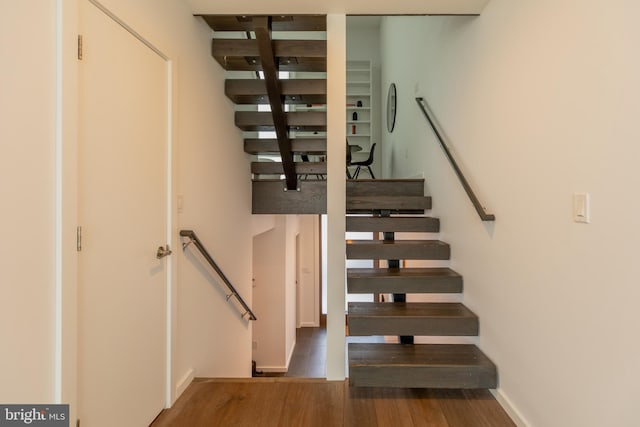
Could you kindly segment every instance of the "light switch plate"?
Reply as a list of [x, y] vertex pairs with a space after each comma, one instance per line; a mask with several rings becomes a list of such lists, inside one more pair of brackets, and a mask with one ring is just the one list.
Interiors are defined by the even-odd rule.
[[585, 223], [590, 223], [590, 200], [589, 193], [574, 193], [573, 200], [573, 216], [574, 222]]

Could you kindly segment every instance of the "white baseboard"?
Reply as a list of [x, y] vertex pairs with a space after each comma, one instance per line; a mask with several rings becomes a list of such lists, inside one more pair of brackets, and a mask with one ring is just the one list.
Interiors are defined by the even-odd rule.
[[319, 322], [301, 322], [300, 326], [298, 327], [319, 327]]
[[491, 392], [494, 396], [498, 402], [513, 421], [518, 427], [532, 427], [525, 419], [520, 412], [514, 405], [502, 389], [493, 390], [492, 388]]
[[256, 366], [257, 371], [273, 373], [286, 373], [287, 371], [287, 367], [283, 366]]
[[190, 368], [177, 383], [175, 393], [175, 398], [174, 403], [178, 399], [194, 379], [194, 369]]

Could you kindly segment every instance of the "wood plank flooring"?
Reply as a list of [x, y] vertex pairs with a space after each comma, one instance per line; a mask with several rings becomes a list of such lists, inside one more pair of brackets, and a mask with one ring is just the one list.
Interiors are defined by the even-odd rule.
[[333, 382], [319, 379], [283, 378], [255, 378], [251, 379], [196, 379], [171, 409], [165, 411], [153, 422], [152, 427], [246, 426], [347, 427], [425, 426], [442, 427], [503, 427], [515, 425], [488, 391], [373, 388], [351, 388], [346, 381]]
[[[153, 422], [152, 427], [225, 427], [230, 426], [355, 427], [511, 427], [515, 425], [490, 393], [485, 390], [446, 390], [349, 387], [348, 381], [330, 382], [325, 379], [326, 328], [298, 328], [297, 333], [297, 345], [286, 377], [268, 377], [248, 379], [195, 379], [171, 409], [166, 410]], [[376, 341], [384, 342], [382, 337], [348, 337], [347, 342]]]

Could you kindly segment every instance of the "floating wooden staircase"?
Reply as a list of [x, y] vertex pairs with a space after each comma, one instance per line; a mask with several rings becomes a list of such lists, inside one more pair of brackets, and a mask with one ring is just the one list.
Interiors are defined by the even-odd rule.
[[[234, 73], [226, 80], [224, 90], [227, 97], [236, 104], [235, 125], [245, 133], [244, 151], [257, 157], [251, 166], [253, 194], [252, 211], [256, 214], [281, 214], [326, 213], [326, 207], [326, 66], [326, 22], [325, 16], [314, 15], [240, 16], [218, 15], [202, 15], [214, 32], [212, 55], [224, 69]], [[276, 137], [265, 137], [263, 132], [274, 132]], [[288, 72], [287, 78], [281, 78], [281, 72]]]
[[[390, 268], [350, 268], [347, 272], [348, 293], [374, 293], [393, 294], [394, 302], [350, 303], [348, 310], [349, 336], [399, 336], [402, 344], [388, 343], [350, 343], [348, 347], [349, 359], [349, 381], [352, 386], [440, 388], [495, 388], [497, 384], [496, 366], [473, 344], [413, 344], [413, 336], [455, 337], [476, 336], [479, 330], [478, 317], [462, 304], [453, 302], [406, 302], [406, 294], [462, 293], [462, 276], [448, 268], [399, 268], [400, 260], [445, 260], [450, 258], [449, 244], [436, 240], [395, 240], [395, 232], [434, 233], [439, 232], [439, 219], [424, 216], [424, 210], [431, 208], [431, 199], [424, 196], [424, 180], [358, 180], [347, 182], [347, 212], [368, 216], [347, 216], [347, 231], [368, 232], [384, 232], [384, 240], [347, 241], [347, 259], [361, 259], [386, 260]], [[406, 216], [420, 212], [423, 216]]]

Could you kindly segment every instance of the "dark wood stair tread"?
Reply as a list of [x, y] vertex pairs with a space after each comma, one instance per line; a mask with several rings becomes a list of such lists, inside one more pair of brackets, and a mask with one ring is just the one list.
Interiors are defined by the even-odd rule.
[[446, 260], [450, 258], [450, 248], [447, 243], [437, 240], [399, 240], [388, 242], [380, 240], [348, 240], [346, 246], [347, 259], [417, 259], [440, 260]]
[[[296, 154], [312, 154], [317, 155], [326, 154], [326, 139], [322, 138], [295, 138], [291, 140], [291, 151]], [[264, 139], [250, 138], [244, 140], [244, 152], [251, 154], [271, 154], [280, 153], [277, 139]]]
[[463, 280], [461, 275], [448, 268], [403, 268], [399, 269], [377, 268], [348, 268], [347, 273], [347, 283], [349, 293], [461, 293], [463, 288]]
[[[281, 92], [284, 98], [285, 104], [297, 104], [301, 105], [312, 104], [326, 104], [326, 80], [322, 79], [285, 79], [279, 80]], [[227, 79], [225, 82], [225, 93], [227, 97], [237, 104], [267, 104], [269, 103], [265, 81], [256, 79]]]
[[[289, 112], [285, 113], [287, 125], [290, 129], [297, 130], [320, 131], [326, 131], [326, 112], [317, 112]], [[235, 111], [235, 123], [238, 128], [245, 131], [270, 131], [274, 129], [274, 120], [271, 112], [239, 111]]]
[[460, 344], [435, 344], [413, 345], [408, 344], [350, 343], [348, 347], [349, 359], [349, 381], [352, 386], [439, 388], [496, 388], [497, 384], [496, 368], [492, 361], [474, 345]]
[[349, 324], [349, 335], [400, 335], [423, 336], [474, 336], [478, 334], [478, 317], [461, 303], [391, 303], [353, 302], [348, 304]]
[[[296, 174], [326, 174], [327, 170], [327, 166], [326, 162], [298, 162], [294, 163]], [[256, 174], [283, 174], [283, 166], [281, 162], [251, 162], [251, 173]]]
[[424, 196], [424, 179], [360, 179], [356, 180], [346, 180], [346, 192], [347, 198], [353, 197], [372, 196]]
[[393, 216], [387, 217], [365, 216], [347, 216], [346, 221], [346, 231], [357, 232], [366, 232], [371, 231], [386, 232], [439, 232], [439, 219], [430, 217], [407, 217]]
[[285, 187], [285, 180], [252, 180], [252, 214], [322, 214], [326, 213], [327, 188], [327, 180], [298, 180], [298, 185], [301, 191], [284, 191]]
[[426, 210], [431, 209], [431, 197], [423, 196], [347, 196], [346, 205], [347, 213], [358, 213], [385, 210], [401, 213], [422, 213]]
[[[326, 40], [273, 40], [273, 47], [276, 63], [279, 71], [303, 71], [326, 72]], [[257, 41], [253, 39], [213, 39], [211, 49], [212, 55], [225, 70], [242, 71], [261, 71], [262, 67]]]

